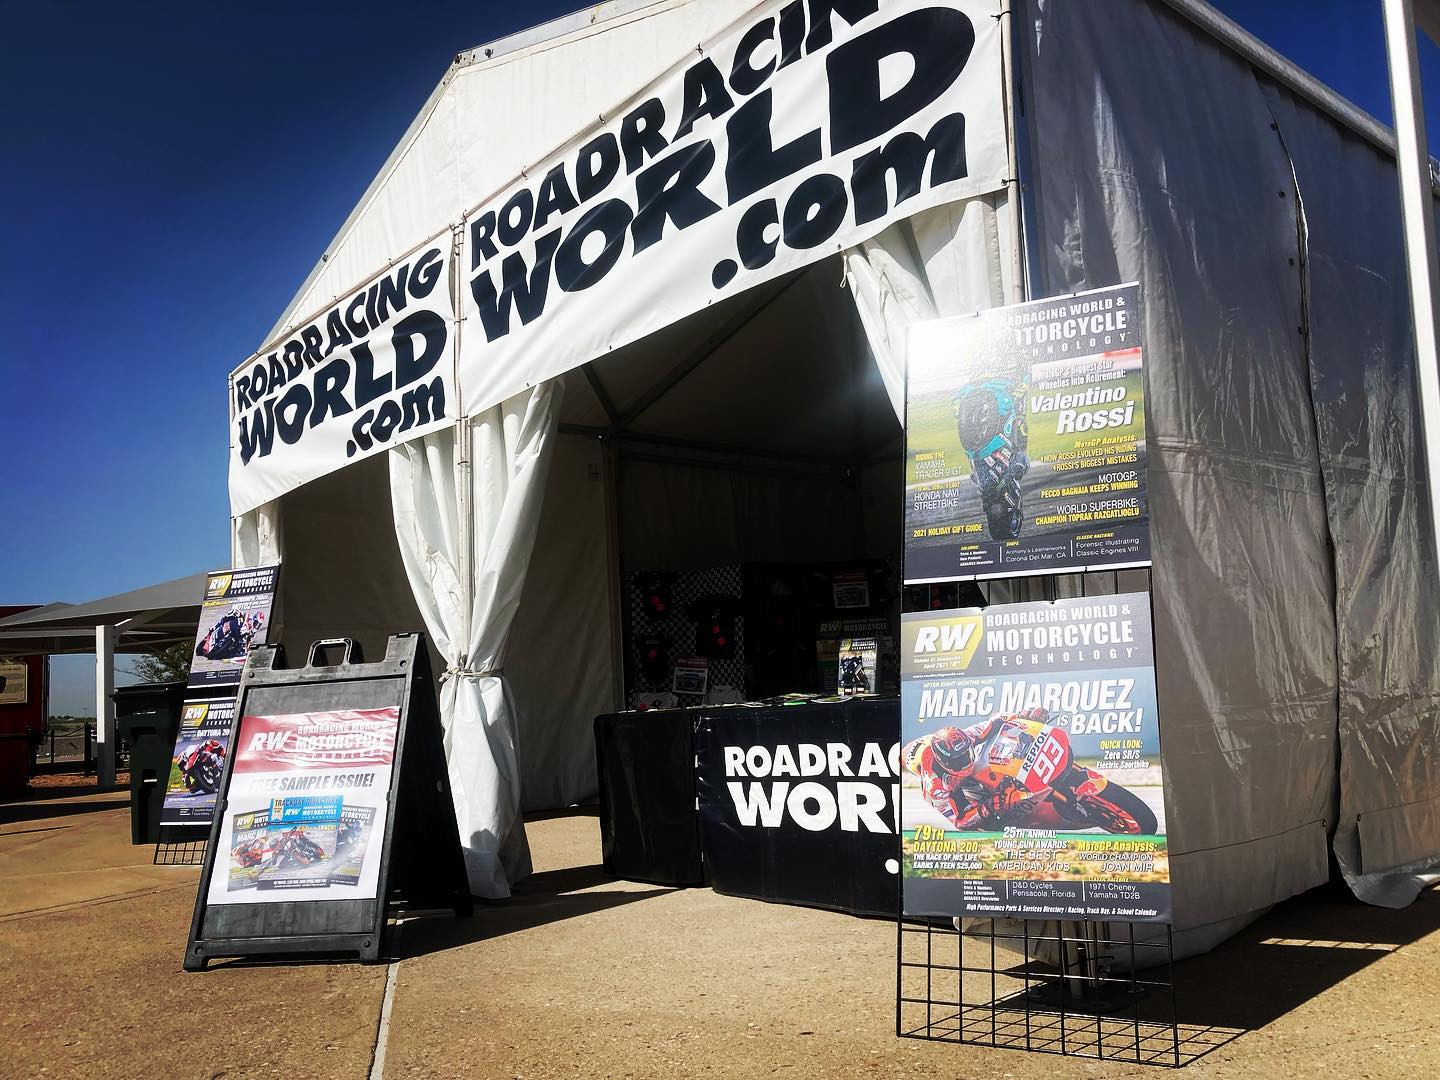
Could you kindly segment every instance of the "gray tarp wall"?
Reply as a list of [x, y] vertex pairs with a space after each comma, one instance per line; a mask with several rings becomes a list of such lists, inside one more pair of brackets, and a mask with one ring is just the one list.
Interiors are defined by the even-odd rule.
[[1403, 249], [1393, 162], [1359, 135], [1277, 84], [1159, 0], [1071, 0], [1032, 7], [1027, 25], [1024, 91], [1030, 139], [1032, 294], [1042, 296], [1139, 279], [1145, 303], [1155, 607], [1177, 925], [1214, 940], [1270, 903], [1325, 880], [1331, 840], [1351, 887], [1368, 900], [1401, 903], [1414, 896], [1415, 882], [1392, 871], [1440, 859], [1440, 763], [1437, 759], [1436, 572], [1428, 554]]

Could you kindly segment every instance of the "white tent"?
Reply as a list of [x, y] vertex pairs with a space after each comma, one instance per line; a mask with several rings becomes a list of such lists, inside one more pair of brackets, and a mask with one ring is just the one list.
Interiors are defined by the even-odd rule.
[[[1362, 896], [1400, 902], [1440, 851], [1434, 620], [1397, 627], [1397, 613], [1434, 594], [1394, 169], [1386, 132], [1196, 0], [1100, 0], [1030, 6], [963, 0], [926, 4], [665, 0], [608, 4], [460, 56], [261, 349], [231, 375], [234, 559], [243, 565], [283, 557], [280, 620], [287, 643], [348, 631], [364, 638], [423, 623], [437, 649], [453, 785], [475, 891], [498, 897], [529, 867], [519, 809], [567, 804], [594, 791], [590, 719], [618, 701], [618, 568], [884, 554], [898, 546], [904, 330], [914, 320], [1128, 280], [1142, 282], [1152, 363], [1150, 455], [1157, 631], [1178, 927], [1200, 945], [1327, 876], [1330, 849]], [[401, 371], [422, 371], [427, 396], [399, 399]], [[644, 217], [647, 171], [669, 210]], [[997, 584], [995, 598], [1026, 593], [1024, 582]], [[1063, 580], [1061, 593], [1106, 585]]]

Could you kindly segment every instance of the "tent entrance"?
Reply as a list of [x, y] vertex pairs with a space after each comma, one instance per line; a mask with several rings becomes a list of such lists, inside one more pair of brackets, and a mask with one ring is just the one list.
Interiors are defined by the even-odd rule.
[[[836, 257], [715, 306], [567, 375], [561, 428], [563, 444], [578, 441], [598, 449], [607, 487], [605, 531], [610, 543], [610, 625], [616, 704], [632, 708], [638, 690], [657, 688], [665, 676], [637, 672], [639, 639], [658, 639], [669, 660], [695, 656], [703, 635], [690, 608], [700, 596], [735, 595], [751, 619], [788, 619], [798, 604], [813, 624], [816, 604], [791, 595], [797, 588], [829, 596], [828, 574], [876, 574], [874, 603], [853, 613], [880, 619], [899, 612], [898, 555], [902, 528], [900, 490], [902, 435]], [[715, 665], [711, 680], [749, 698], [784, 690], [819, 691], [823, 684], [815, 664], [764, 668], [753, 650], [740, 661]], [[638, 578], [668, 575], [681, 609], [667, 619], [636, 618]], [[776, 648], [740, 621], [736, 628], [765, 652]], [[887, 591], [880, 570], [888, 561], [895, 579]]]

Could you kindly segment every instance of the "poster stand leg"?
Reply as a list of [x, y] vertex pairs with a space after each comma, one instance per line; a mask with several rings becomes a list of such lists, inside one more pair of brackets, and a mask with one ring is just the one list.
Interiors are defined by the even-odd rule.
[[1176, 1000], [1172, 928], [1169, 924], [1080, 922], [1063, 923], [1028, 920], [976, 920], [957, 927], [951, 919], [897, 916], [896, 1037], [1048, 1053], [1063, 1056], [1179, 1068], [1214, 1048], [1213, 1041], [1183, 1039]]

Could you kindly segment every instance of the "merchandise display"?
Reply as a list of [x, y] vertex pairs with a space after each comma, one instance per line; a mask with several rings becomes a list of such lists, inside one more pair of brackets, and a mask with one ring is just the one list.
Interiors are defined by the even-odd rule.
[[746, 625], [740, 603], [741, 571], [737, 565], [687, 571], [641, 571], [625, 575], [625, 632], [626, 704], [633, 708], [649, 695], [669, 693], [686, 695], [691, 704], [698, 704], [709, 685], [733, 686], [745, 692]]
[[[627, 632], [629, 668], [627, 702], [634, 708], [657, 692], [670, 691], [696, 704], [769, 699], [782, 694], [897, 693], [899, 688], [897, 638], [900, 601], [895, 563], [885, 560], [859, 560], [846, 563], [753, 564], [688, 571], [641, 571], [628, 576]], [[693, 641], [695, 654], [687, 658], [680, 650]]]

